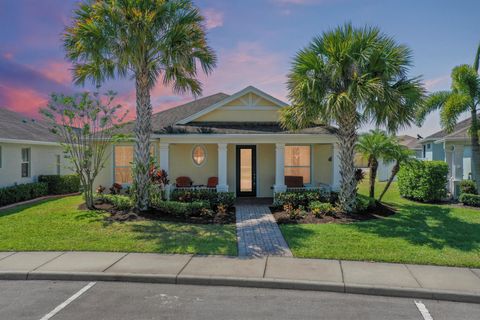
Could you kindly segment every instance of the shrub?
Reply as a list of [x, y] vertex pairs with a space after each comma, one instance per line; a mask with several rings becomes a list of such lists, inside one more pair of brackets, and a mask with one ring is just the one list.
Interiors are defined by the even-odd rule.
[[321, 191], [312, 191], [307, 190], [303, 191], [289, 191], [275, 194], [275, 201], [274, 205], [280, 207], [287, 205], [291, 205], [295, 210], [301, 206], [308, 207], [310, 203], [314, 201], [327, 202], [331, 202], [331, 194], [327, 191], [319, 190]]
[[462, 193], [459, 198], [459, 201], [465, 205], [477, 207], [480, 207], [480, 195], [464, 193]]
[[3, 206], [23, 201], [25, 201], [48, 195], [48, 187], [47, 183], [42, 182], [33, 183], [22, 184], [6, 187], [4, 188], [0, 188], [0, 206]]
[[313, 214], [317, 217], [322, 217], [328, 214], [330, 214], [334, 211], [334, 207], [331, 203], [327, 202], [314, 201], [310, 203], [309, 207]]
[[195, 201], [191, 202], [169, 201], [162, 201], [156, 204], [155, 208], [161, 211], [172, 215], [177, 217], [184, 218], [195, 216], [213, 216], [213, 210], [210, 214], [210, 206], [208, 201]]
[[133, 207], [133, 202], [131, 198], [127, 196], [122, 195], [110, 194], [100, 194], [102, 195], [97, 195], [97, 199], [98, 199], [106, 203], [108, 203], [112, 205], [115, 209], [123, 211], [131, 210]]
[[463, 194], [474, 194], [474, 195], [478, 194], [478, 193], [475, 182], [472, 180], [462, 180], [460, 183], [460, 193]]
[[75, 193], [80, 191], [80, 179], [78, 175], [74, 174], [70, 175], [40, 175], [38, 179], [39, 182], [44, 182], [48, 184], [48, 194], [55, 195]]
[[195, 190], [191, 190], [175, 189], [171, 194], [171, 200], [174, 201], [184, 202], [203, 201], [208, 201], [210, 204], [210, 208], [215, 209], [220, 205], [226, 206], [229, 208], [233, 207], [236, 198], [234, 192], [217, 192], [214, 190], [203, 189]]
[[358, 212], [362, 212], [373, 209], [376, 207], [376, 201], [375, 199], [365, 195], [357, 194], [356, 203], [356, 211]]
[[446, 189], [447, 183], [448, 167], [447, 163], [440, 161], [416, 161], [408, 165], [401, 167], [398, 176], [398, 185], [401, 196], [410, 199], [425, 202], [439, 201], [446, 197], [447, 193]]

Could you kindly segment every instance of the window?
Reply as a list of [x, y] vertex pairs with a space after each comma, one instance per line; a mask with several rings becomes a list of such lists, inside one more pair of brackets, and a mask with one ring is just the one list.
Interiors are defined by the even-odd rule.
[[311, 146], [285, 146], [285, 155], [284, 176], [302, 176], [304, 184], [307, 184], [311, 182]]
[[31, 173], [31, 149], [29, 148], [22, 148], [21, 151], [21, 156], [22, 160], [21, 165], [21, 176], [22, 178], [26, 177], [30, 177]]
[[204, 147], [199, 145], [198, 145], [194, 147], [192, 153], [192, 159], [195, 165], [200, 166], [201, 166], [205, 163], [206, 159], [206, 151]]
[[59, 175], [61, 174], [61, 156], [59, 155], [54, 156], [56, 157], [56, 174]]
[[[130, 184], [133, 182], [132, 171], [132, 166], [134, 155], [134, 147], [130, 145], [131, 146], [114, 146], [114, 179], [115, 183], [124, 184]], [[153, 157], [155, 153], [155, 149], [152, 144], [150, 151]]]

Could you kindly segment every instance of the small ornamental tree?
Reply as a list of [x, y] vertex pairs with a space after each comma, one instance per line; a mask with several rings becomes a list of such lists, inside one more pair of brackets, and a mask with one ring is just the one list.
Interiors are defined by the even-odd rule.
[[71, 169], [79, 175], [81, 184], [84, 194], [87, 209], [95, 209], [93, 183], [105, 163], [108, 144], [114, 139], [114, 130], [123, 119], [127, 112], [120, 115], [122, 106], [112, 104], [116, 93], [108, 92], [103, 100], [98, 92], [92, 93], [85, 92], [71, 96], [60, 94], [52, 94], [48, 106], [40, 111], [52, 131], [59, 136], [59, 140], [64, 150], [70, 157]]

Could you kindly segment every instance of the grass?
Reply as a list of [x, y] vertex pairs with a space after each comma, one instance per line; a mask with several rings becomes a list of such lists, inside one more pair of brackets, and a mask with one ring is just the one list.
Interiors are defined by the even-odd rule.
[[75, 196], [58, 199], [46, 200], [39, 203], [26, 205], [0, 212], [0, 251], [96, 251], [135, 252], [182, 253], [216, 254], [237, 255], [236, 241], [236, 231], [234, 225], [197, 225], [157, 221], [120, 222], [105, 222], [104, 217], [106, 213], [92, 212], [77, 209], [82, 202], [81, 196]]
[[[384, 202], [389, 204], [397, 209], [398, 213], [385, 219], [373, 220], [348, 224], [298, 225], [280, 225], [281, 230], [293, 253], [297, 257], [374, 261], [455, 266], [480, 267], [480, 210], [471, 209], [450, 205], [423, 204], [410, 201], [400, 197], [395, 182], [384, 198]], [[362, 184], [359, 191], [364, 194], [368, 194], [366, 184]], [[379, 194], [383, 188], [384, 183], [377, 183], [376, 190]]]

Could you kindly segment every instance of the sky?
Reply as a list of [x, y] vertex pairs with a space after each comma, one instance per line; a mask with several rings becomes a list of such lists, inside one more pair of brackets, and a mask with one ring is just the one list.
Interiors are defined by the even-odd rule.
[[[411, 69], [410, 76], [421, 76], [427, 89], [431, 91], [448, 89], [450, 85], [450, 70], [458, 64], [471, 64], [480, 40], [478, 14], [480, 10], [480, 1], [475, 0], [241, 0], [198, 0], [194, 3], [199, 7], [206, 18], [209, 45], [217, 52], [218, 64], [213, 74], [209, 76], [200, 75], [204, 96], [219, 92], [231, 94], [251, 85], [287, 102], [286, 76], [295, 53], [308, 44], [312, 38], [348, 21], [357, 26], [369, 25], [378, 27], [397, 41], [410, 47], [413, 52], [414, 65]], [[71, 93], [94, 89], [89, 83], [83, 87], [73, 85], [71, 81], [71, 65], [65, 58], [61, 40], [61, 35], [65, 27], [71, 23], [72, 13], [79, 0], [0, 0], [0, 108], [7, 108], [35, 118], [39, 118], [38, 109], [46, 104], [51, 92]], [[135, 98], [134, 83], [129, 79], [116, 79], [105, 82], [101, 91], [115, 90], [118, 94], [117, 102], [130, 109], [134, 115]], [[158, 83], [152, 91], [152, 104], [156, 112], [190, 101], [193, 97], [174, 95], [170, 89]], [[426, 136], [440, 129], [438, 113], [432, 113], [421, 128], [413, 126], [398, 133]]]

